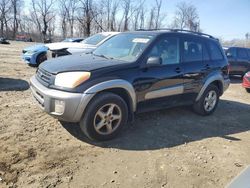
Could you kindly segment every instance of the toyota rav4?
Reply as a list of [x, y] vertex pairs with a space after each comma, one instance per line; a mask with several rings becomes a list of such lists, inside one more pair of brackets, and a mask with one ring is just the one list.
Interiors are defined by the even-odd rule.
[[79, 122], [81, 129], [85, 135], [91, 139], [98, 140], [107, 140], [116, 136], [127, 122], [133, 120], [134, 114], [147, 111], [183, 105], [192, 105], [195, 112], [202, 115], [209, 115], [213, 113], [217, 106], [219, 98], [228, 87], [230, 82], [229, 77], [228, 62], [224, 53], [218, 40], [211, 36], [206, 34], [182, 30], [141, 30], [139, 31], [120, 33], [104, 43], [91, 53], [61, 57], [49, 60], [39, 66], [36, 74], [32, 77], [30, 82], [33, 95], [36, 100], [42, 109], [51, 115], [63, 121], [70, 122]]

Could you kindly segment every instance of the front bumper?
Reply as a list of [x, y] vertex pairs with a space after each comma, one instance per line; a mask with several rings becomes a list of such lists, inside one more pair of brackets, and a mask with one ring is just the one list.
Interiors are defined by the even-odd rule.
[[[70, 122], [79, 122], [87, 106], [87, 105], [94, 95], [95, 94], [75, 93], [71, 93], [48, 88], [44, 86], [37, 80], [35, 76], [33, 76], [30, 80], [30, 87], [33, 95], [40, 107], [46, 112], [60, 120]], [[58, 104], [65, 107], [59, 109], [57, 106]]]
[[36, 64], [36, 54], [23, 54], [22, 57], [23, 60], [28, 64]]

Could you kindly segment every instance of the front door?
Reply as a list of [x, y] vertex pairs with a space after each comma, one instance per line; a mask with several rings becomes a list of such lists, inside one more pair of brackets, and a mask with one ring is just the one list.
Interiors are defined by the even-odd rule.
[[148, 54], [146, 59], [150, 57], [160, 57], [162, 60], [162, 64], [158, 66], [146, 67], [141, 68], [139, 78], [136, 82], [136, 90], [138, 98], [139, 103], [138, 107], [138, 111], [148, 109], [153, 109], [169, 107], [178, 105], [180, 101], [183, 90], [183, 73], [182, 68], [180, 63], [179, 42], [180, 42], [178, 37], [161, 36], [152, 47]]

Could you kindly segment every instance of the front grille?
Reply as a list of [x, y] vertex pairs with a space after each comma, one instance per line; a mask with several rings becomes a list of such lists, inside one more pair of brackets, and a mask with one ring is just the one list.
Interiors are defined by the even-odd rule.
[[50, 83], [52, 74], [42, 69], [38, 69], [37, 72], [37, 77], [43, 81], [49, 84]]
[[65, 49], [61, 50], [59, 50], [55, 52], [55, 57], [66, 56], [64, 55], [68, 55], [72, 54], [70, 53]]
[[34, 97], [35, 99], [42, 108], [44, 108], [44, 103], [39, 100], [35, 95]]
[[44, 108], [44, 99], [43, 95], [38, 92], [35, 88], [33, 88], [32, 84], [31, 87], [30, 87], [34, 98], [38, 103], [40, 107]]

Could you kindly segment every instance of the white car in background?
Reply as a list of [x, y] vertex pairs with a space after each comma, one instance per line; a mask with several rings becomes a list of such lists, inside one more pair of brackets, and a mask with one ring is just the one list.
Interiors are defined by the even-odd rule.
[[95, 48], [103, 43], [112, 37], [118, 34], [120, 32], [103, 32], [91, 36], [87, 38], [81, 42], [77, 43], [62, 42], [46, 44], [46, 47], [48, 47], [47, 56], [49, 58], [53, 58], [61, 56], [74, 54], [79, 53], [88, 53], [94, 50]]

